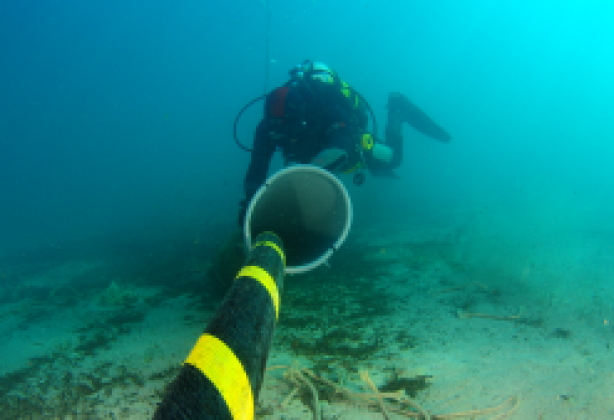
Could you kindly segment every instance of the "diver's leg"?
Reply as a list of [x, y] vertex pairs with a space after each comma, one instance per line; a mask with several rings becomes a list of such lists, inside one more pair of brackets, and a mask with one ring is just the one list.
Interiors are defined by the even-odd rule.
[[404, 95], [398, 92], [394, 92], [389, 94], [388, 106], [389, 110], [394, 109], [398, 110], [401, 120], [411, 125], [416, 130], [429, 137], [445, 142], [450, 141], [451, 137], [445, 130], [434, 121], [423, 111], [414, 104]]
[[391, 93], [389, 97], [388, 106], [388, 113], [387, 124], [385, 130], [385, 136], [386, 146], [392, 150], [392, 157], [386, 166], [390, 169], [393, 169], [397, 167], [402, 163], [403, 153], [403, 142], [402, 125], [403, 121], [400, 109], [392, 96], [396, 93]]
[[392, 170], [396, 168], [401, 164], [403, 156], [403, 146], [402, 125], [403, 121], [400, 109], [392, 98], [394, 94], [390, 94], [388, 104], [388, 113], [387, 122], [385, 130], [385, 142], [375, 142], [372, 148], [364, 153], [364, 157], [368, 167], [374, 175], [383, 176], [393, 176]]

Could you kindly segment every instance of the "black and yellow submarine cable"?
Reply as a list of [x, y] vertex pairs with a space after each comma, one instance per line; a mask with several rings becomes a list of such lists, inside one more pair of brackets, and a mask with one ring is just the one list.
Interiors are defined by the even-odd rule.
[[249, 420], [254, 419], [254, 405], [261, 387], [267, 360], [278, 315], [285, 265], [285, 257], [281, 241], [274, 233], [264, 232], [257, 237], [244, 265], [214, 316], [185, 361], [179, 374], [169, 386], [163, 400], [157, 408], [153, 419], [216, 419]]

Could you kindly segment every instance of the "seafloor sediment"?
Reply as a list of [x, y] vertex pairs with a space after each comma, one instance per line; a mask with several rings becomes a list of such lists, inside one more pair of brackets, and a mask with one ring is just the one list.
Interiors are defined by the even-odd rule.
[[[287, 277], [282, 295], [280, 316], [256, 413], [259, 419], [314, 419], [314, 412], [322, 419], [418, 418], [426, 411], [433, 419], [454, 413], [466, 413], [466, 418], [608, 418], [614, 416], [614, 369], [608, 298], [596, 291], [597, 285], [584, 283], [572, 301], [565, 290], [538, 286], [540, 276], [554, 276], [534, 261], [496, 270], [467, 256], [463, 240], [455, 230], [378, 227], [355, 231], [329, 265], [308, 274]], [[38, 258], [34, 254], [3, 263], [0, 301], [0, 411], [5, 419], [93, 418], [138, 419], [151, 417], [161, 397], [221, 299], [207, 276], [209, 259], [134, 252], [129, 259], [106, 255], [75, 258], [70, 252], [58, 252]]]

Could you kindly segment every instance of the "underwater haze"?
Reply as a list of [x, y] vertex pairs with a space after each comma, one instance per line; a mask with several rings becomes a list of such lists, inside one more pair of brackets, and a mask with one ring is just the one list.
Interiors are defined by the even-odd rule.
[[[4, 2], [0, 8], [2, 47], [0, 121], [1, 251], [9, 254], [24, 248], [91, 240], [102, 235], [137, 235], [154, 230], [207, 230], [211, 224], [233, 224], [249, 156], [233, 144], [232, 123], [241, 107], [266, 89], [285, 83], [288, 69], [306, 58], [327, 63], [368, 99], [378, 118], [381, 136], [385, 120], [385, 101], [389, 91], [402, 91], [452, 134], [453, 142], [442, 146], [406, 128], [406, 156], [397, 181], [370, 179], [355, 195], [355, 211], [359, 221], [400, 218], [417, 211], [445, 217], [459, 209], [480, 208], [510, 213], [511, 233], [518, 234], [523, 216], [543, 220], [545, 224], [612, 235], [614, 125], [609, 112], [614, 89], [612, 56], [608, 52], [614, 36], [608, 23], [614, 12], [607, 2], [452, 2], [365, 1], [277, 1], [181, 2], [109, 2], [93, 4], [71, 1], [51, 5], [34, 2]], [[239, 136], [248, 145], [261, 108], [258, 104], [239, 123]], [[271, 16], [267, 37], [267, 6]], [[270, 62], [264, 62], [267, 47]]]
[[[389, 0], [62, 1], [50, 2], [0, 1], [0, 410], [3, 418], [150, 419], [216, 309], [244, 259], [236, 222], [250, 155], [236, 145], [232, 126], [244, 105], [287, 81], [289, 69], [306, 59], [326, 63], [367, 100], [376, 115], [379, 139], [384, 139], [388, 93], [400, 91], [452, 136], [449, 144], [431, 139], [404, 123], [404, 157], [395, 179], [367, 175], [363, 186], [354, 185], [351, 175], [339, 175], [352, 200], [354, 219], [347, 239], [326, 265], [301, 275], [287, 276], [275, 305], [281, 303], [270, 355], [265, 344], [252, 351], [237, 335], [246, 356], [269, 362], [256, 406], [256, 419], [313, 419], [368, 420], [390, 411], [418, 418], [467, 417], [525, 419], [614, 418], [614, 367], [612, 363], [614, 304], [614, 58], [614, 3], [600, 0], [439, 1]], [[249, 147], [264, 107], [260, 101], [247, 110], [237, 124], [238, 141]], [[266, 296], [252, 305], [263, 304], [272, 315], [272, 302]], [[275, 157], [269, 173], [281, 168], [281, 158]]]

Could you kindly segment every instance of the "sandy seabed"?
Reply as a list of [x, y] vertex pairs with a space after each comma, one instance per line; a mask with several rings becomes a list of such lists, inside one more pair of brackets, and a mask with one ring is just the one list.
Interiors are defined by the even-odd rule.
[[[602, 252], [603, 246], [575, 245], [575, 241], [558, 241], [559, 246], [535, 246], [526, 253], [479, 235], [446, 228], [384, 225], [354, 230], [343, 251], [333, 257], [329, 266], [303, 276], [287, 277], [281, 301], [282, 309], [256, 409], [256, 419], [340, 419], [422, 418], [426, 412], [431, 418], [538, 419], [614, 419], [614, 333], [611, 326], [614, 268], [612, 253]], [[134, 282], [133, 272], [124, 274], [111, 258], [72, 259], [68, 253], [42, 263], [13, 261], [2, 266], [3, 285], [0, 291], [0, 408], [5, 419], [149, 419], [219, 302], [205, 298], [184, 285], [207, 282], [207, 262], [182, 262], [175, 272], [166, 272], [168, 282]], [[592, 265], [582, 264], [591, 255]]]

